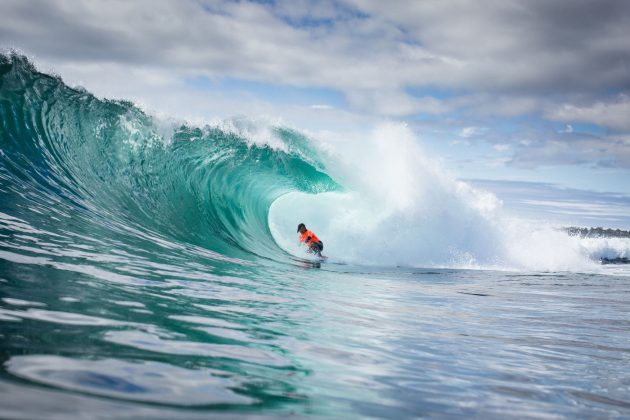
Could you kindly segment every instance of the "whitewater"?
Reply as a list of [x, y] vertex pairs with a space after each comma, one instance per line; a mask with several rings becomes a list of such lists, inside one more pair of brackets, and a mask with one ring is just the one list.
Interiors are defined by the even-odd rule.
[[[59, 77], [41, 73], [24, 56], [0, 54], [0, 418], [172, 418], [314, 416], [342, 418], [369, 417], [625, 417], [630, 415], [630, 359], [629, 318], [630, 272], [625, 264], [602, 264], [602, 260], [627, 261], [630, 257], [630, 239], [571, 235], [559, 225], [521, 220], [507, 214], [497, 196], [457, 179], [435, 157], [428, 154], [411, 130], [402, 123], [382, 123], [361, 139], [315, 139], [297, 128], [241, 117], [201, 125], [157, 118], [130, 102], [99, 99], [84, 89], [69, 87]], [[327, 263], [311, 258], [297, 242], [296, 226], [302, 221], [324, 241]]]

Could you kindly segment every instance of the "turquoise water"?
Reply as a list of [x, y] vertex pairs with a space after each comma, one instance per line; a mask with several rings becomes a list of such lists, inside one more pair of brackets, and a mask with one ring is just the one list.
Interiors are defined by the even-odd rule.
[[[625, 256], [628, 243], [618, 240], [583, 241], [555, 231], [527, 234], [486, 214], [493, 199], [438, 174], [429, 164], [414, 168], [421, 178], [408, 177], [402, 157], [415, 153], [409, 144], [392, 141], [393, 150], [375, 147], [381, 177], [374, 178], [375, 163], [366, 175], [319, 148], [297, 130], [236, 119], [229, 124], [200, 127], [160, 122], [126, 102], [99, 100], [84, 90], [68, 88], [60, 79], [37, 72], [27, 60], [18, 56], [0, 57], [0, 412], [2, 418], [193, 418], [211, 415], [276, 417], [282, 415], [337, 417], [627, 417], [630, 413], [630, 277], [625, 266], [597, 265], [597, 255]], [[308, 222], [324, 241], [331, 262], [319, 264], [294, 246], [296, 220]], [[524, 235], [516, 248], [513, 235]]]

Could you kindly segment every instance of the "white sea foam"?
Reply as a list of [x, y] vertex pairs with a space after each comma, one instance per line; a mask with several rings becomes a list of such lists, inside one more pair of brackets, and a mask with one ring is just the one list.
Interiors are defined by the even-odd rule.
[[424, 152], [408, 128], [401, 124], [388, 123], [380, 126], [359, 145], [336, 143], [333, 148], [327, 145], [327, 172], [347, 189], [342, 192], [330, 192], [313, 195], [295, 192], [282, 196], [272, 204], [269, 216], [270, 227], [277, 243], [284, 249], [297, 256], [303, 256], [305, 252], [296, 245], [296, 225], [302, 221], [326, 243], [324, 253], [343, 261], [360, 264], [391, 265], [560, 271], [595, 269], [599, 258], [628, 255], [629, 240], [587, 240], [571, 236], [553, 226], [510, 218], [503, 213], [501, 201], [494, 195], [457, 180]]
[[280, 124], [280, 121], [268, 121], [263, 119], [255, 120], [243, 117], [237, 117], [228, 119], [214, 121], [208, 126], [218, 128], [227, 133], [234, 134], [248, 142], [248, 144], [258, 146], [268, 146], [275, 150], [287, 152], [288, 148], [284, 142], [275, 132], [272, 127]]

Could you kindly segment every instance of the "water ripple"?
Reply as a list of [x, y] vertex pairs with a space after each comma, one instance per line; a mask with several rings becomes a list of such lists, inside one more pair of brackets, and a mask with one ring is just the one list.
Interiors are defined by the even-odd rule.
[[86, 360], [46, 355], [30, 355], [28, 356], [13, 356], [4, 364], [8, 372], [18, 377], [42, 384], [103, 396], [139, 401], [186, 406], [228, 404], [256, 404], [256, 399], [234, 392], [240, 386], [223, 372], [221, 376], [208, 370], [193, 370], [162, 363], [146, 361], [125, 361], [114, 359]]

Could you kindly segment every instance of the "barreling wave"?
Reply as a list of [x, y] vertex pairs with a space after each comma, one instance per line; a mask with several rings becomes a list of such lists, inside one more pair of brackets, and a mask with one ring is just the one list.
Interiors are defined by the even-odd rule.
[[[66, 86], [60, 78], [40, 73], [27, 59], [16, 54], [0, 55], [0, 138], [1, 146], [0, 173], [5, 212], [42, 220], [30, 221], [33, 226], [49, 225], [49, 231], [95, 232], [106, 241], [109, 231], [126, 231], [150, 238], [171, 240], [199, 246], [228, 257], [248, 258], [254, 255], [280, 259], [287, 254], [275, 244], [268, 226], [268, 211], [273, 200], [290, 191], [313, 193], [336, 190], [340, 187], [326, 174], [324, 165], [302, 135], [293, 130], [280, 127], [265, 128], [262, 134], [246, 120], [236, 119], [220, 126], [193, 127], [185, 124], [161, 123], [128, 102], [98, 99], [87, 91]], [[275, 140], [282, 147], [272, 147]]]
[[334, 260], [358, 264], [477, 268], [511, 268], [533, 270], [580, 270], [602, 260], [627, 259], [630, 242], [623, 238], [616, 241], [575, 237], [551, 227], [535, 226], [503, 216], [498, 198], [454, 179], [423, 152], [407, 128], [398, 124], [384, 124], [359, 144], [339, 142], [327, 149], [319, 148], [295, 130], [239, 118], [201, 127], [155, 119], [128, 101], [101, 100], [83, 89], [67, 87], [59, 77], [39, 73], [27, 59], [17, 54], [0, 55], [0, 222], [23, 233], [39, 228], [50, 237], [97, 238], [105, 247], [132, 254], [157, 252], [152, 243], [164, 248], [196, 247], [216, 259], [238, 261], [262, 258], [285, 262], [306, 255], [295, 243], [295, 226], [302, 221], [317, 231]]

